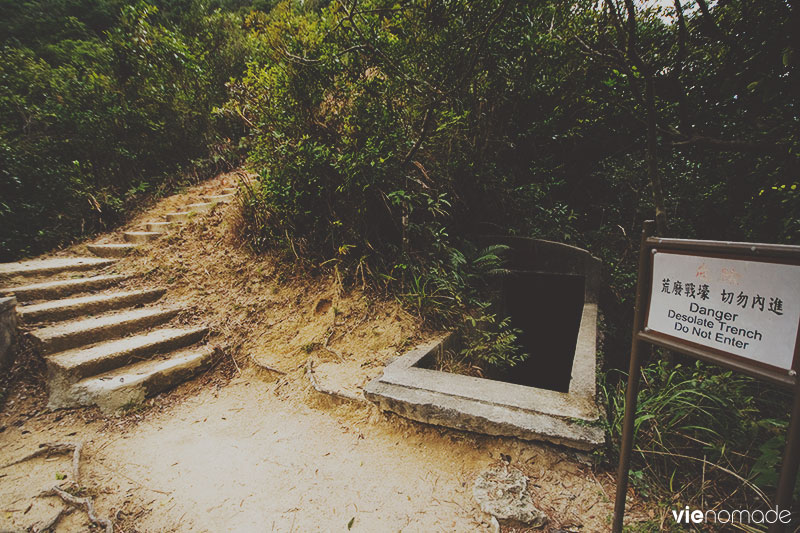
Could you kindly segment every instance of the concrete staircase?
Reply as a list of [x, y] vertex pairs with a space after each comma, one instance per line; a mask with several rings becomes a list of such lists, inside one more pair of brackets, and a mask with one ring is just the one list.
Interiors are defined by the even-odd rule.
[[222, 194], [201, 196], [202, 202], [188, 204], [178, 211], [166, 214], [164, 220], [154, 221], [143, 223], [143, 231], [129, 231], [122, 234], [124, 243], [96, 244], [88, 244], [89, 251], [98, 257], [105, 258], [123, 257], [135, 248], [142, 244], [160, 238], [174, 224], [186, 221], [196, 215], [211, 212], [218, 204], [231, 202], [235, 197], [236, 188], [224, 188]]
[[0, 264], [0, 297], [14, 294], [21, 305], [17, 309], [20, 320], [27, 327], [46, 360], [49, 395], [48, 407], [53, 409], [97, 404], [106, 414], [141, 403], [144, 399], [192, 377], [213, 363], [215, 349], [203, 342], [208, 333], [206, 327], [175, 327], [169, 325], [182, 309], [158, 304], [165, 289], [124, 290], [125, 276], [106, 272], [114, 263], [111, 259], [71, 257]]

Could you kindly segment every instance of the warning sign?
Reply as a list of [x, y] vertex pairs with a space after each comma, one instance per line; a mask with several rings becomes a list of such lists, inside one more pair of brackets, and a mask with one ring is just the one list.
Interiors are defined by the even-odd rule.
[[649, 309], [644, 331], [652, 331], [741, 357], [787, 371], [792, 367], [800, 320], [800, 265], [722, 258], [652, 250], [652, 284]]

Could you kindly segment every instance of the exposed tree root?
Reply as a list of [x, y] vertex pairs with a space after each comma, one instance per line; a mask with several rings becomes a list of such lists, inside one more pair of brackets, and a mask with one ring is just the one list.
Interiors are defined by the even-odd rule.
[[79, 468], [80, 456], [83, 445], [83, 441], [78, 443], [44, 443], [40, 445], [39, 449], [19, 459], [2, 466], [3, 469], [43, 455], [61, 454], [73, 452], [73, 477], [72, 481], [77, 484], [79, 481]]
[[259, 362], [251, 353], [249, 356], [252, 363], [257, 367], [262, 370], [263, 370], [280, 375], [285, 375], [288, 373], [284, 371]]
[[335, 323], [325, 340], [323, 345], [323, 349], [336, 356], [340, 361], [344, 361], [344, 357], [341, 354], [329, 347], [329, 343], [334, 334], [335, 330]]
[[[72, 461], [73, 476], [71, 482], [74, 487], [78, 487], [80, 478], [80, 464], [81, 454], [84, 442], [76, 443], [45, 443], [40, 445], [39, 449], [17, 460], [2, 466], [5, 468], [43, 455], [60, 454], [72, 452], [73, 456]], [[113, 521], [98, 517], [95, 512], [93, 501], [91, 497], [76, 497], [56, 485], [50, 489], [42, 492], [38, 496], [58, 496], [65, 502], [75, 507], [83, 507], [86, 511], [90, 521], [105, 528], [106, 533], [113, 533]], [[37, 529], [38, 533], [47, 531], [54, 527], [66, 511], [62, 509], [48, 523]]]
[[72, 464], [73, 468], [73, 475], [72, 482], [77, 486], [80, 481], [80, 464], [81, 452], [84, 444], [82, 441], [75, 445], [73, 453], [73, 460]]
[[82, 498], [76, 497], [60, 488], [56, 486], [41, 493], [40, 496], [57, 496], [67, 503], [76, 507], [83, 507], [86, 511], [90, 521], [105, 528], [106, 533], [113, 533], [114, 530], [112, 521], [107, 519], [98, 517], [95, 512], [93, 501], [91, 497], [86, 497]]

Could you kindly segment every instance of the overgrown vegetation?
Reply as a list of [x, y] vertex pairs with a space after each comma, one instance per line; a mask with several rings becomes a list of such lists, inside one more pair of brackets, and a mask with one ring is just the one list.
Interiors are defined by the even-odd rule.
[[242, 127], [211, 112], [226, 99], [225, 81], [243, 72], [247, 47], [240, 14], [229, 9], [212, 9], [201, 1], [138, 3], [131, 4], [117, 0], [35, 0], [22, 2], [10, 1], [0, 2], [0, 33], [2, 40], [0, 58], [0, 261], [43, 252], [61, 243], [119, 222], [127, 206], [173, 185], [179, 178], [205, 176], [238, 163], [237, 145]]
[[[675, 364], [660, 360], [644, 368], [635, 421], [636, 439], [634, 469], [631, 474], [633, 485], [645, 495], [658, 498], [665, 509], [680, 508], [688, 502], [707, 502], [725, 507], [740, 505], [750, 509], [767, 508], [778, 481], [777, 474], [784, 448], [787, 425], [785, 414], [791, 397], [787, 392], [749, 378], [697, 362]], [[609, 401], [609, 434], [617, 441], [621, 439], [625, 402], [624, 382], [616, 382], [602, 390]]]
[[[784, 2], [682, 1], [639, 4], [625, 0], [523, 3], [500, 0], [481, 2], [337, 1], [315, 5], [282, 2], [268, 14], [251, 14], [247, 27], [256, 49], [244, 76], [232, 83], [226, 111], [250, 127], [249, 162], [262, 181], [245, 202], [246, 232], [254, 249], [281, 247], [294, 259], [335, 268], [341, 275], [361, 283], [386, 287], [432, 323], [457, 327], [469, 322], [475, 359], [486, 361], [498, 353], [501, 365], [517, 360], [510, 324], [491, 314], [485, 277], [460, 278], [476, 248], [475, 237], [482, 234], [529, 235], [585, 246], [604, 261], [608, 288], [602, 299], [607, 367], [624, 367], [629, 341], [638, 235], [643, 219], [656, 217], [660, 234], [713, 239], [797, 243], [800, 215], [797, 187], [798, 154], [797, 111], [798, 43], [791, 29], [800, 10]], [[704, 368], [665, 366], [656, 361], [648, 367], [641, 400], [641, 460], [637, 469], [653, 493], [693, 501], [703, 492], [719, 503], [727, 492], [748, 501], [775, 481], [763, 477], [773, 460], [786, 410], [782, 395], [764, 403], [753, 380]], [[614, 372], [607, 379], [611, 439], [617, 441], [624, 394]], [[708, 490], [711, 477], [721, 485], [715, 494]]]
[[[242, 233], [253, 250], [282, 249], [292, 261], [329, 269], [346, 281], [391, 292], [432, 326], [460, 329], [469, 339], [466, 355], [483, 365], [511, 365], [524, 356], [516, 346], [512, 324], [493, 312], [490, 277], [502, 270], [503, 249], [477, 246], [479, 234], [521, 235], [552, 239], [586, 248], [604, 261], [607, 290], [602, 296], [607, 368], [622, 368], [627, 357], [636, 273], [637, 237], [644, 219], [656, 217], [661, 234], [692, 238], [797, 243], [800, 232], [798, 108], [799, 7], [781, 0], [674, 1], [580, 0], [574, 2], [321, 0], [261, 3], [164, 0], [130, 7], [115, 0], [0, 3], [4, 45], [0, 69], [0, 237], [5, 257], [34, 252], [116, 220], [124, 203], [166, 183], [164, 176], [199, 160], [226, 163], [242, 132], [249, 165], [261, 178], [242, 195]], [[655, 359], [646, 371], [640, 406], [640, 472], [653, 493], [691, 499], [711, 492], [696, 475], [700, 471], [734, 484], [733, 497], [749, 499], [775, 481], [765, 476], [774, 460], [787, 410], [783, 396], [764, 397], [755, 381], [706, 368], [663, 365]], [[613, 371], [606, 378], [612, 440], [618, 437], [623, 394]]]

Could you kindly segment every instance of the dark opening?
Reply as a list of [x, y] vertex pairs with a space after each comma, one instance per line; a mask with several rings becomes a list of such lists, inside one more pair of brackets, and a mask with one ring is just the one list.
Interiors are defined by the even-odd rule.
[[503, 381], [562, 392], [568, 392], [584, 301], [584, 277], [579, 275], [514, 271], [504, 277], [502, 289], [502, 304], [504, 312], [509, 316], [513, 327], [522, 331], [519, 339], [522, 346], [529, 355], [527, 360], [510, 369], [507, 375], [502, 377]]

